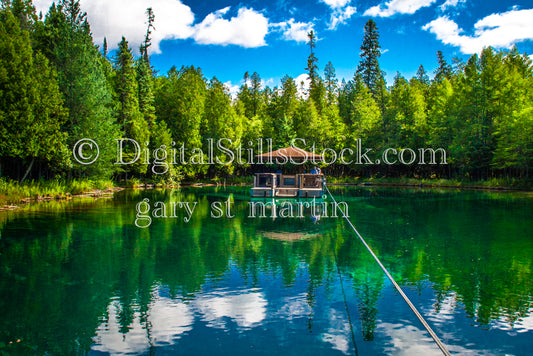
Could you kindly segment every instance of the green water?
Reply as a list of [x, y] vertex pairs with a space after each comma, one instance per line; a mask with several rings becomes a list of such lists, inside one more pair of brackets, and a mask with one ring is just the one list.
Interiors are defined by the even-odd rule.
[[[97, 355], [246, 355], [250, 354], [317, 355], [440, 355], [437, 347], [344, 221], [332, 217], [312, 218], [308, 211], [303, 218], [271, 218], [272, 209], [266, 209], [267, 218], [249, 218], [249, 188], [207, 188], [176, 191], [125, 191], [108, 200], [46, 203], [15, 212], [0, 212], [0, 354]], [[453, 354], [530, 355], [533, 333], [533, 198], [523, 194], [445, 191], [331, 188], [338, 200], [347, 202], [350, 218]], [[154, 218], [148, 228], [135, 227], [136, 205], [144, 199], [154, 202], [197, 202], [190, 221], [184, 222], [185, 210], [177, 209], [175, 218]], [[212, 203], [229, 199], [232, 217], [211, 218]]]

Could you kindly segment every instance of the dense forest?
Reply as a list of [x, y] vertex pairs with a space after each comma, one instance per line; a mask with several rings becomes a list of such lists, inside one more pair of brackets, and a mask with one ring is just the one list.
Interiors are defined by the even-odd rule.
[[[438, 69], [430, 74], [421, 65], [415, 77], [408, 79], [398, 73], [389, 86], [379, 65], [380, 49], [378, 28], [373, 20], [367, 21], [360, 49], [353, 47], [355, 76], [348, 81], [337, 79], [332, 63], [328, 62], [321, 72], [315, 52], [316, 35], [309, 32], [309, 57], [301, 59], [310, 81], [308, 90], [288, 75], [282, 78], [280, 87], [263, 87], [260, 74], [245, 72], [243, 84], [235, 97], [216, 76], [208, 80], [196, 66], [173, 67], [164, 75], [155, 71], [150, 62], [151, 37], [156, 19], [151, 9], [147, 9], [146, 37], [136, 58], [125, 37], [118, 45], [118, 50], [109, 54], [106, 41], [100, 47], [94, 44], [89, 23], [77, 0], [62, 0], [52, 6], [46, 16], [37, 15], [30, 0], [3, 1], [0, 13], [0, 176], [18, 180], [62, 178], [136, 178], [157, 181], [174, 181], [183, 178], [214, 178], [248, 174], [260, 168], [243, 165], [173, 165], [166, 174], [154, 174], [150, 165], [140, 163], [129, 166], [115, 166], [117, 138], [131, 138], [153, 150], [163, 145], [208, 150], [209, 139], [230, 138], [235, 148], [261, 139], [272, 138], [275, 148], [288, 146], [293, 138], [305, 139], [309, 147], [313, 144], [320, 150], [326, 147], [339, 151], [346, 147], [355, 147], [357, 138], [377, 152], [387, 148], [445, 148], [449, 165], [333, 165], [325, 169], [326, 174], [350, 176], [450, 178], [476, 180], [502, 176], [528, 180], [533, 162], [533, 68], [531, 59], [514, 48], [508, 51], [496, 51], [490, 47], [464, 61], [456, 58], [448, 62], [439, 50], [437, 54]], [[92, 138], [100, 146], [100, 159], [92, 165], [81, 165], [72, 159], [72, 147], [80, 138]]]

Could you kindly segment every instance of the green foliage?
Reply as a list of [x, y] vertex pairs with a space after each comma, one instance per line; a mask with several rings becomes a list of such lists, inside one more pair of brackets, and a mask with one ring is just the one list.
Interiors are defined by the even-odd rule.
[[[225, 148], [229, 149], [234, 153], [241, 144], [241, 138], [243, 134], [243, 117], [237, 114], [231, 103], [231, 99], [224, 84], [214, 77], [210, 82], [205, 101], [205, 109], [202, 124], [201, 136], [204, 138], [203, 146], [205, 152], [208, 152], [210, 143], [206, 139], [212, 140], [212, 144], [216, 146], [219, 141]], [[220, 162], [228, 162], [230, 158], [218, 150], [215, 156], [215, 164], [210, 167], [213, 176], [216, 169], [221, 173], [232, 174], [234, 169], [234, 164], [229, 164], [217, 163], [217, 159]]]
[[110, 180], [101, 179], [97, 180], [83, 179], [60, 180], [62, 179], [32, 181], [21, 183], [16, 181], [6, 180], [0, 177], [0, 205], [19, 203], [21, 200], [58, 199], [64, 199], [71, 195], [78, 195], [95, 191], [103, 191], [114, 188], [115, 184]]
[[34, 54], [31, 46], [29, 33], [20, 27], [20, 23], [8, 7], [0, 11], [0, 89], [0, 157], [15, 159], [28, 163], [31, 169], [35, 160], [48, 164], [52, 169], [59, 170], [69, 165], [68, 151], [65, 143], [67, 135], [59, 130], [67, 117], [67, 113], [63, 106], [63, 101], [58, 87], [56, 74], [50, 67], [47, 59], [40, 53]]
[[349, 120], [349, 126], [351, 134], [350, 141], [353, 145], [356, 139], [364, 139], [366, 145], [370, 145], [375, 148], [379, 142], [379, 134], [382, 121], [381, 112], [377, 104], [373, 98], [369, 90], [364, 83], [360, 75], [357, 75], [355, 79], [354, 88], [354, 95], [351, 101], [352, 108], [351, 108]]
[[[150, 133], [148, 123], [142, 113], [139, 104], [139, 85], [137, 81], [137, 76], [134, 65], [132, 53], [124, 36], [119, 44], [118, 52], [115, 58], [115, 69], [116, 73], [115, 80], [115, 90], [117, 94], [118, 108], [117, 107], [118, 118], [118, 122], [125, 138], [134, 139], [140, 146], [142, 150], [147, 143], [149, 146]], [[132, 173], [146, 173], [147, 169], [146, 165], [138, 162], [132, 166]], [[134, 155], [133, 150], [129, 145], [125, 155], [125, 162], [130, 161]], [[144, 110], [149, 119], [154, 118], [151, 116], [149, 105], [145, 102]], [[148, 89], [142, 88], [146, 91]]]
[[331, 62], [328, 62], [324, 70], [324, 75], [325, 79], [324, 82], [326, 91], [327, 101], [327, 105], [332, 105], [336, 103], [338, 94], [338, 80], [336, 77], [335, 70]]
[[46, 55], [58, 73], [59, 86], [69, 112], [68, 120], [64, 123], [63, 130], [69, 135], [68, 144], [71, 149], [78, 140], [85, 138], [93, 139], [98, 143], [100, 150], [100, 159], [92, 165], [83, 165], [73, 162], [72, 174], [80, 177], [84, 176], [109, 178], [113, 174], [115, 169], [112, 163], [114, 158], [115, 146], [114, 139], [119, 135], [112, 110], [113, 104], [111, 95], [104, 70], [104, 65], [98, 50], [94, 45], [85, 13], [81, 12], [79, 1], [65, 0], [53, 5], [46, 16], [44, 22], [38, 22], [33, 36], [36, 49]]
[[[204, 107], [207, 90], [206, 82], [200, 69], [193, 67], [184, 67], [179, 71], [174, 67], [169, 71], [167, 76], [158, 78], [155, 103], [157, 116], [166, 123], [175, 142], [177, 147], [185, 146], [189, 150], [185, 158], [188, 160], [191, 156], [190, 149], [202, 147], [202, 138], [200, 134], [202, 120], [204, 116]], [[184, 173], [191, 178], [206, 168], [198, 165], [189, 165], [183, 167]]]
[[442, 51], [438, 50], [437, 53], [438, 67], [435, 73], [435, 79], [436, 81], [440, 81], [444, 79], [450, 79], [452, 74], [452, 68], [446, 61], [442, 52]]
[[[422, 65], [409, 81], [399, 73], [388, 88], [379, 64], [380, 49], [378, 28], [373, 20], [367, 21], [361, 49], [361, 60], [353, 79], [339, 84], [331, 61], [325, 66], [323, 78], [318, 74], [317, 42], [315, 33], [309, 33], [309, 54], [306, 68], [311, 84], [308, 92], [288, 74], [282, 78], [280, 87], [265, 87], [258, 72], [244, 73], [244, 82], [234, 99], [218, 78], [207, 81], [200, 69], [193, 66], [173, 67], [166, 75], [156, 77], [150, 61], [151, 34], [156, 29], [154, 12], [147, 8], [147, 27], [139, 58], [135, 58], [124, 37], [111, 64], [107, 57], [108, 47], [105, 39], [102, 55], [94, 44], [89, 24], [77, 0], [63, 0], [51, 7], [44, 20], [38, 19], [30, 0], [5, 1], [0, 16], [0, 174], [19, 180], [23, 178], [86, 177], [97, 180], [113, 178], [176, 185], [184, 177], [199, 179], [232, 179], [253, 171], [248, 165], [223, 164], [229, 157], [215, 148], [216, 156], [221, 162], [214, 164], [172, 164], [172, 149], [185, 148], [185, 161], [189, 162], [201, 150], [206, 153], [221, 138], [225, 147], [235, 152], [237, 147], [258, 149], [258, 139], [272, 138], [275, 149], [288, 146], [294, 138], [305, 139], [309, 148], [341, 150], [354, 145], [359, 138], [366, 147], [379, 151], [388, 148], [444, 148], [447, 152], [448, 166], [375, 166], [369, 167], [333, 165], [327, 173], [333, 175], [392, 177], [445, 178], [476, 180], [528, 180], [533, 162], [533, 70], [531, 58], [515, 49], [498, 52], [488, 47], [465, 63], [455, 57], [449, 65], [441, 52], [437, 52], [435, 77], [431, 80]], [[149, 164], [138, 163], [117, 169], [115, 139], [131, 138], [150, 151]], [[100, 149], [100, 159], [94, 164], [84, 166], [70, 160], [70, 150], [81, 137], [96, 140]], [[124, 159], [133, 159], [134, 147], [128, 146]]]
[[381, 55], [379, 40], [379, 34], [376, 23], [371, 19], [366, 23], [364, 28], [365, 32], [362, 45], [361, 46], [361, 51], [360, 56], [362, 59], [357, 68], [357, 74], [361, 75], [364, 82], [374, 95], [375, 94], [380, 78], [382, 74], [380, 69], [378, 60]]

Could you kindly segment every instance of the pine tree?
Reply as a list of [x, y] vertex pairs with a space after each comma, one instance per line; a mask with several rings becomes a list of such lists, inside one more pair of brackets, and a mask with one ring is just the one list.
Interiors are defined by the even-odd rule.
[[377, 91], [376, 88], [382, 74], [380, 69], [378, 60], [381, 55], [379, 40], [379, 33], [375, 22], [370, 18], [365, 25], [365, 32], [361, 49], [360, 57], [362, 58], [357, 69], [357, 74], [361, 75], [364, 83], [370, 90], [375, 97]]
[[315, 55], [314, 50], [316, 46], [316, 37], [314, 31], [310, 31], [307, 35], [309, 40], [308, 44], [310, 48], [310, 54], [307, 60], [307, 67], [304, 69], [308, 71], [308, 75], [310, 82], [310, 91], [316, 86], [318, 79], [318, 68], [317, 64], [318, 60]]
[[147, 29], [144, 42], [141, 45], [140, 50], [141, 56], [148, 65], [150, 67], [150, 63], [148, 51], [151, 46], [151, 38], [152, 30], [155, 30], [154, 24], [155, 20], [155, 16], [153, 12], [153, 11], [152, 7], [148, 8], [146, 12], [148, 26], [147, 24]]
[[316, 47], [316, 37], [313, 30], [308, 33], [309, 42], [308, 42], [310, 49], [310, 54], [307, 61], [307, 67], [305, 68], [308, 72], [308, 76], [310, 81], [309, 97], [313, 102], [316, 109], [321, 113], [324, 105], [324, 100], [326, 93], [326, 89], [324, 85], [323, 81], [318, 73], [318, 60], [315, 55], [314, 51]]
[[438, 64], [439, 66], [436, 71], [435, 78], [435, 80], [439, 81], [445, 78], [449, 80], [450, 79], [452, 74], [452, 70], [451, 66], [447, 63], [442, 52], [443, 51], [438, 50], [437, 53]]
[[254, 72], [251, 77], [251, 85], [250, 89], [252, 109], [252, 116], [256, 116], [261, 108], [262, 107], [261, 86], [261, 79], [258, 73]]
[[427, 74], [423, 65], [420, 65], [418, 69], [415, 77], [417, 81], [421, 84], [425, 86], [429, 86], [430, 84], [429, 76]]
[[136, 62], [135, 67], [137, 76], [139, 108], [146, 122], [151, 127], [155, 125], [156, 118], [154, 102], [155, 101], [154, 94], [154, 81], [153, 72], [150, 63], [150, 58], [148, 52], [149, 48], [151, 45], [151, 33], [155, 19], [152, 8], [147, 8], [148, 23], [146, 37], [140, 48], [141, 57]]
[[[145, 143], [149, 143], [149, 130], [148, 125], [140, 110], [138, 96], [138, 85], [134, 66], [132, 53], [124, 36], [118, 46], [118, 52], [115, 58], [115, 72], [116, 70], [115, 84], [116, 92], [118, 96], [118, 122], [123, 133], [124, 137], [137, 141], [141, 148], [145, 147]], [[133, 172], [140, 173], [146, 173], [147, 167], [139, 162], [139, 164], [134, 165]], [[129, 151], [128, 159], [132, 153], [133, 152]]]
[[[146, 131], [151, 135], [149, 139], [151, 152], [154, 152], [163, 146], [171, 149], [173, 140], [167, 124], [156, 116], [155, 99], [154, 91], [155, 82], [154, 73], [150, 64], [149, 48], [151, 44], [151, 31], [154, 27], [155, 16], [154, 16], [151, 7], [147, 11], [148, 22], [145, 40], [140, 49], [141, 57], [136, 61], [135, 68], [137, 76], [139, 109], [147, 125]], [[152, 174], [156, 181], [162, 181], [166, 184], [175, 184], [179, 174], [175, 165], [172, 165], [172, 157], [168, 154], [165, 161], [168, 166], [168, 173], [162, 174], [166, 168], [155, 167], [153, 164], [150, 168]]]
[[108, 54], [108, 46], [106, 37], [104, 37], [103, 46], [103, 57], [106, 58], [107, 58]]
[[243, 79], [244, 82], [241, 87], [237, 95], [238, 101], [242, 106], [242, 114], [248, 118], [252, 118], [254, 115], [253, 105], [250, 90], [248, 85], [250, 78], [248, 72], [245, 72]]
[[337, 102], [338, 88], [338, 80], [336, 77], [335, 70], [331, 62], [328, 62], [325, 68], [324, 72], [325, 82], [327, 97], [327, 104], [332, 105]]

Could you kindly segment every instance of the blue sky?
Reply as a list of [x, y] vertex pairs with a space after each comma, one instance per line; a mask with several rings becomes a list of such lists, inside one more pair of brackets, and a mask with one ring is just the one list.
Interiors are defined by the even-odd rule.
[[[466, 60], [472, 53], [479, 53], [484, 46], [491, 45], [499, 49], [506, 49], [515, 44], [522, 53], [533, 54], [533, 1], [433, 0], [279, 0], [269, 1], [259, 0], [245, 1], [223, 0], [81, 0], [82, 8], [88, 14], [96, 44], [100, 44], [105, 36], [113, 49], [124, 34], [133, 48], [137, 48], [144, 35], [146, 18], [144, 13], [147, 7], [153, 7], [156, 18], [151, 62], [160, 73], [166, 73], [171, 66], [193, 65], [201, 67], [206, 78], [216, 77], [235, 89], [241, 84], [244, 73], [257, 71], [267, 86], [276, 86], [284, 75], [303, 78], [309, 49], [305, 41], [307, 32], [313, 28], [319, 39], [316, 50], [321, 72], [328, 61], [332, 62], [339, 78], [351, 79], [358, 63], [364, 24], [370, 17], [376, 21], [380, 34], [380, 41], [383, 53], [380, 62], [390, 84], [397, 71], [409, 78], [414, 75], [421, 63], [431, 73], [436, 67], [436, 51], [441, 49], [450, 63], [454, 55]], [[35, 0], [34, 4], [39, 11], [45, 12], [52, 0]]]

